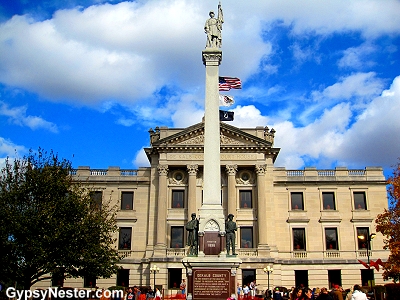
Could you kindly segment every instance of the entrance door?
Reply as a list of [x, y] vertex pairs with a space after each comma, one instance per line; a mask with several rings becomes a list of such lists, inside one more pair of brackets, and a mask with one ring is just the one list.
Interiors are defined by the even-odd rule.
[[296, 287], [308, 287], [308, 270], [295, 270], [295, 281]]

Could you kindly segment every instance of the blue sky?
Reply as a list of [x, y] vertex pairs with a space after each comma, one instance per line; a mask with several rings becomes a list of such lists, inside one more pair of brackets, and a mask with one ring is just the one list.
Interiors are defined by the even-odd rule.
[[[206, 41], [203, 26], [210, 10], [217, 11], [218, 1], [166, 0], [131, 1], [54, 1], [0, 0], [0, 163], [7, 157], [23, 156], [30, 149], [51, 149], [72, 162], [74, 167], [108, 168], [115, 165], [127, 170], [149, 165], [142, 149], [149, 146], [148, 130], [157, 126], [184, 127], [200, 122], [204, 112], [205, 70], [200, 56]], [[229, 92], [235, 99], [235, 104], [229, 109], [235, 112], [235, 120], [229, 124], [239, 127], [267, 126], [276, 130], [275, 147], [282, 148], [275, 165], [289, 169], [299, 169], [312, 166], [321, 169], [345, 166], [356, 169], [371, 166], [383, 166], [388, 175], [400, 156], [400, 40], [400, 0], [338, 0], [334, 1], [260, 0], [256, 1], [222, 1], [225, 22], [222, 30], [223, 54], [220, 75], [239, 77], [243, 83], [243, 89]]]

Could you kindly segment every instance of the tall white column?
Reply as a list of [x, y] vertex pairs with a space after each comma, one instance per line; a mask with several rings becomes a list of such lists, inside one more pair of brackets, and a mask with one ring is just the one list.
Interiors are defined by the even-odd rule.
[[[168, 165], [158, 165], [159, 181], [158, 193], [157, 208], [158, 213], [157, 218], [157, 236], [155, 250], [155, 255], [165, 255], [166, 243], [166, 234], [167, 236], [166, 227], [166, 223], [167, 205], [166, 207], [167, 199], [167, 185]], [[161, 251], [157, 253], [157, 250]]]
[[196, 164], [192, 165], [187, 165], [188, 175], [189, 173], [188, 186], [188, 208], [187, 212], [188, 220], [189, 220], [192, 213], [197, 213], [196, 200], [196, 177], [198, 170], [198, 166], [199, 165]]
[[235, 164], [233, 165], [226, 165], [226, 171], [228, 175], [228, 206], [227, 213], [236, 216], [237, 209], [236, 206], [236, 185], [235, 176], [237, 172], [237, 165]]
[[212, 49], [207, 49], [203, 51], [203, 62], [206, 67], [206, 77], [205, 82], [206, 86], [205, 93], [205, 123], [204, 146], [204, 179], [203, 202], [203, 206], [212, 205], [221, 205], [221, 186], [220, 163], [220, 143], [219, 98], [219, 67], [222, 57], [222, 51], [214, 48]]

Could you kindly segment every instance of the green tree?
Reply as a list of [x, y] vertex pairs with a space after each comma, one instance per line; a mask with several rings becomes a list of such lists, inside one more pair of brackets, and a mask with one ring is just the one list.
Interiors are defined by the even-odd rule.
[[106, 278], [117, 272], [119, 259], [113, 236], [117, 229], [115, 218], [115, 209], [107, 203], [103, 203], [100, 209], [91, 196], [89, 188], [85, 187], [82, 183], [74, 181], [71, 175], [72, 168], [70, 161], [63, 159], [59, 159], [57, 154], [40, 149], [37, 153], [30, 151], [28, 155], [22, 158], [13, 160], [6, 159], [5, 166], [1, 169], [0, 182], [0, 281], [16, 283], [25, 289], [29, 289], [32, 285], [39, 281], [52, 278], [52, 274], [59, 274], [61, 269], [64, 278], [69, 277], [94, 276]]
[[386, 263], [385, 262], [383, 277], [385, 279], [393, 279], [394, 282], [399, 281], [400, 277], [400, 161], [394, 169], [391, 177], [389, 177], [388, 182], [389, 208], [385, 209], [383, 213], [378, 215], [376, 221], [376, 230], [384, 235], [384, 241], [385, 244], [384, 249], [390, 249], [390, 254]]

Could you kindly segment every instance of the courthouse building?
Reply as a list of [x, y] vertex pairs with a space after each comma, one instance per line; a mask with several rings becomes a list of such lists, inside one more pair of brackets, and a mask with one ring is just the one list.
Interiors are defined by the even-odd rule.
[[[225, 216], [233, 214], [238, 227], [236, 235], [236, 253], [241, 262], [237, 270], [236, 279], [241, 285], [256, 280], [259, 292], [275, 286], [293, 287], [301, 284], [311, 287], [330, 287], [335, 283], [347, 288], [355, 284], [367, 285], [369, 276], [373, 276], [374, 284], [383, 284], [382, 271], [366, 269], [359, 261], [386, 259], [389, 253], [383, 250], [383, 237], [378, 232], [375, 237], [375, 219], [388, 205], [385, 179], [381, 168], [375, 167], [354, 170], [343, 167], [322, 170], [310, 167], [299, 170], [289, 170], [274, 164], [280, 150], [274, 147], [275, 131], [267, 127], [239, 128], [220, 122], [220, 135], [221, 205]], [[118, 167], [110, 167], [105, 170], [79, 166], [74, 172], [74, 178], [94, 187], [95, 195], [100, 200], [118, 204], [117, 222], [119, 227], [116, 246], [123, 257], [120, 263], [121, 268], [114, 277], [107, 279], [89, 278], [68, 280], [63, 285], [80, 288], [95, 284], [104, 288], [116, 285], [131, 286], [161, 286], [167, 295], [176, 293], [182, 279], [187, 279], [186, 269], [182, 261], [188, 255], [186, 224], [191, 218], [192, 212], [197, 214], [202, 205], [204, 152], [204, 121], [186, 128], [171, 128], [163, 127], [149, 130], [151, 146], [144, 148], [151, 165], [137, 170], [123, 170]], [[219, 232], [222, 252], [214, 253], [211, 248], [200, 249], [203, 257], [224, 255], [224, 232]], [[214, 231], [211, 225], [205, 229]], [[273, 272], [265, 271], [269, 266]]]

